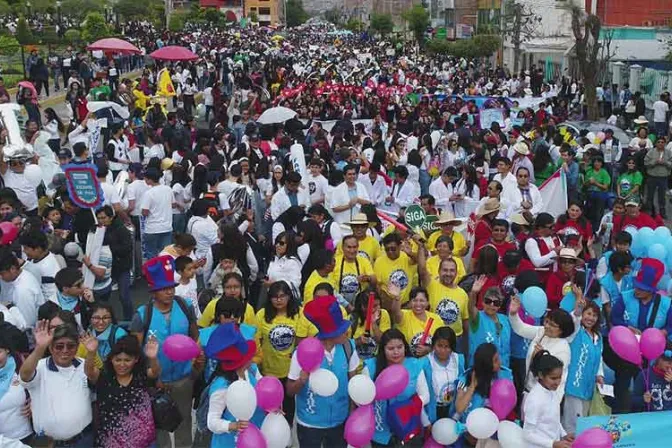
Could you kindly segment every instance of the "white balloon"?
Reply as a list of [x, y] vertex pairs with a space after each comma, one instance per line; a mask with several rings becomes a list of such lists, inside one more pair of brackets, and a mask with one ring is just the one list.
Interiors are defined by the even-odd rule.
[[488, 439], [497, 431], [499, 420], [495, 413], [491, 410], [486, 408], [479, 408], [470, 412], [468, 416], [467, 415], [466, 425], [468, 432], [474, 437], [478, 439]]
[[260, 429], [267, 442], [267, 448], [285, 448], [291, 444], [291, 429], [286, 419], [282, 414], [273, 412], [275, 413], [269, 413], [265, 418]]
[[318, 395], [324, 397], [329, 397], [335, 394], [338, 388], [339, 383], [338, 379], [332, 371], [320, 368], [310, 374], [309, 381], [309, 385], [313, 392]]
[[454, 443], [458, 440], [459, 436], [457, 432], [457, 424], [453, 419], [447, 418], [441, 418], [434, 423], [431, 431], [433, 440], [442, 445], [449, 445]]
[[354, 376], [349, 380], [348, 387], [348, 392], [351, 399], [359, 406], [367, 405], [373, 402], [375, 398], [376, 391], [374, 383], [368, 375], [359, 374]]
[[524, 446], [523, 437], [523, 432], [522, 428], [513, 422], [509, 421], [501, 421], [498, 426], [497, 434], [499, 442], [502, 448], [516, 448]]
[[29, 164], [25, 166], [24, 175], [27, 181], [35, 188], [39, 186], [42, 181], [42, 170], [39, 165], [33, 164]]
[[228, 409], [237, 420], [245, 421], [249, 421], [252, 417], [257, 407], [257, 402], [255, 390], [250, 383], [244, 380], [237, 380], [229, 385], [227, 392], [226, 402]]

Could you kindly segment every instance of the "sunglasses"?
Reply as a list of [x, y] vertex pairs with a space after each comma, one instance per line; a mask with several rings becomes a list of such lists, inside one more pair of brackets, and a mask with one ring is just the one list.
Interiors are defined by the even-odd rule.
[[62, 352], [66, 350], [69, 351], [75, 350], [78, 346], [79, 345], [73, 342], [68, 342], [70, 343], [62, 343], [54, 344], [53, 346], [53, 350], [55, 351]]
[[497, 299], [491, 299], [485, 298], [483, 301], [485, 305], [492, 305], [497, 306], [497, 307], [501, 305], [501, 301]]
[[9, 162], [10, 166], [23, 166], [27, 163], [25, 161], [19, 160], [13, 160]]
[[92, 316], [91, 319], [92, 322], [96, 322], [111, 321], [113, 317], [109, 316]]

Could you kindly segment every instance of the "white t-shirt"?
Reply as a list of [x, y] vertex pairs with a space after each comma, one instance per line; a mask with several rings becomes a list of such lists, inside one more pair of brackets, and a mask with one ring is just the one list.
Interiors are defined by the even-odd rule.
[[308, 185], [310, 197], [311, 204], [315, 204], [320, 200], [324, 199], [328, 186], [328, 180], [321, 174], [315, 177], [311, 175], [308, 178]]
[[654, 112], [653, 119], [654, 122], [666, 122], [666, 115], [669, 110], [669, 106], [666, 102], [659, 100], [654, 102], [652, 107]]
[[189, 205], [190, 199], [190, 192], [183, 186], [179, 183], [175, 183], [172, 187], [174, 202], [182, 207], [182, 209], [177, 207], [173, 209], [173, 214], [181, 214], [186, 212]]
[[137, 179], [128, 186], [126, 194], [129, 201], [135, 200], [135, 205], [131, 213], [132, 216], [141, 216], [141, 211], [142, 199], [144, 195], [150, 188], [144, 180]]
[[36, 188], [32, 186], [23, 173], [18, 174], [12, 171], [9, 167], [3, 176], [5, 187], [10, 188], [15, 191], [17, 197], [28, 212], [36, 209], [38, 205], [38, 200], [36, 190]]
[[29, 261], [39, 270], [41, 276], [38, 280], [41, 284], [42, 293], [45, 300], [56, 301], [56, 298], [58, 290], [54, 280], [56, 273], [60, 271], [61, 268], [56, 257], [53, 253], [49, 253], [48, 255], [38, 262]]
[[[26, 402], [25, 388], [20, 384], [18, 375], [14, 373], [8, 390], [0, 399], [0, 434], [11, 439], [20, 440], [29, 436], [32, 432], [31, 422], [28, 417], [22, 415], [22, 409]], [[4, 445], [0, 441], [0, 447]]]
[[187, 285], [180, 283], [175, 287], [175, 295], [181, 297], [186, 300], [186, 302], [192, 306], [194, 310], [196, 318], [199, 319], [201, 316], [201, 312], [198, 303], [197, 281], [193, 277]]
[[155, 234], [172, 232], [172, 213], [173, 193], [170, 187], [163, 185], [151, 186], [143, 196], [142, 201], [142, 210], [148, 210], [149, 212], [145, 222], [145, 234]]
[[100, 205], [107, 205], [112, 206], [115, 204], [121, 204], [121, 199], [115, 186], [106, 182], [100, 183], [103, 194], [103, 203]]

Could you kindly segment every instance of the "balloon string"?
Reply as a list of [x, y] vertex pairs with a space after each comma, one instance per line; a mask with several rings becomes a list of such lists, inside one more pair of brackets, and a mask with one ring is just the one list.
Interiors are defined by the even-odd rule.
[[[640, 365], [640, 370], [642, 374], [644, 381], [645, 385], [645, 389], [647, 393], [650, 393], [649, 386], [649, 380], [648, 369], [647, 367], [646, 372]], [[647, 411], [650, 411], [650, 403], [651, 402], [647, 403]]]

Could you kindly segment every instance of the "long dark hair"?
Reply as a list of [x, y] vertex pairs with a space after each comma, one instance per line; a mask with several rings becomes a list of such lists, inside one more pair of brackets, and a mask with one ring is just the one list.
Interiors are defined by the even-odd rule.
[[552, 164], [552, 159], [549, 152], [548, 148], [545, 146], [541, 146], [535, 153], [533, 163], [534, 172], [537, 173], [541, 172], [546, 169], [547, 165]]
[[493, 246], [487, 245], [482, 247], [479, 253], [477, 260], [477, 270], [480, 275], [486, 275], [491, 276], [496, 275], [497, 271], [498, 263], [499, 256], [497, 250]]
[[208, 170], [206, 166], [199, 164], [195, 166], [193, 173], [193, 177], [191, 189], [192, 197], [194, 198], [198, 198], [204, 193], [208, 192], [207, 176], [208, 178]]
[[[482, 343], [476, 350], [474, 356], [474, 361], [472, 369], [475, 373], [477, 383], [476, 392], [485, 397], [489, 397], [490, 393], [491, 383], [495, 377], [496, 372], [493, 372], [493, 358], [498, 352], [497, 347], [491, 343]], [[471, 381], [471, 377], [467, 374], [467, 385], [469, 385]]]
[[376, 358], [376, 371], [374, 381], [382, 371], [389, 365], [385, 354], [385, 347], [391, 340], [400, 340], [403, 342], [405, 351], [405, 356], [408, 357], [412, 356], [410, 348], [402, 332], [395, 328], [387, 330], [382, 334]]
[[274, 241], [274, 246], [277, 245], [277, 242], [284, 238], [286, 242], [286, 251], [284, 257], [290, 258], [294, 258], [298, 259], [298, 256], [296, 243], [294, 240], [294, 233], [285, 231], [278, 234]]
[[298, 301], [294, 296], [292, 289], [286, 281], [276, 281], [269, 287], [268, 294], [268, 298], [265, 305], [265, 321], [270, 324], [277, 315], [277, 309], [273, 306], [271, 298], [278, 295], [280, 292], [286, 294], [289, 298], [286, 311], [287, 317], [291, 319], [299, 313], [300, 306]]
[[146, 373], [146, 361], [138, 340], [135, 336], [128, 335], [118, 339], [111, 348], [111, 350], [104, 363], [104, 370], [116, 376], [113, 366], [112, 361], [113, 357], [122, 353], [138, 359], [132, 371], [133, 375]]
[[374, 300], [377, 300], [380, 304], [382, 302], [379, 296], [375, 290], [367, 290], [359, 293], [356, 297], [354, 304], [354, 309], [351, 315], [350, 319], [352, 323], [352, 333], [354, 334], [357, 328], [361, 325], [365, 325], [366, 315], [366, 311], [368, 304], [368, 299], [370, 294], [373, 294]]
[[64, 132], [65, 128], [63, 123], [60, 118], [57, 114], [54, 109], [50, 107], [51, 108], [46, 108], [44, 112], [46, 117], [47, 121], [51, 121], [53, 120], [57, 122], [57, 128], [59, 132]]
[[473, 192], [474, 187], [478, 185], [478, 182], [475, 168], [470, 165], [463, 166], [463, 170], [467, 175], [465, 180], [466, 184], [465, 192], [467, 196], [471, 196]]
[[[584, 212], [584, 208], [580, 202], [575, 200], [571, 200], [568, 204], [568, 208], [574, 205], [578, 207], [582, 212], [582, 213], [577, 222], [580, 226], [585, 228], [588, 223], [588, 219], [586, 217]], [[570, 220], [568, 212], [563, 213], [565, 214], [560, 215], [557, 219], [557, 223], [564, 225]]]

